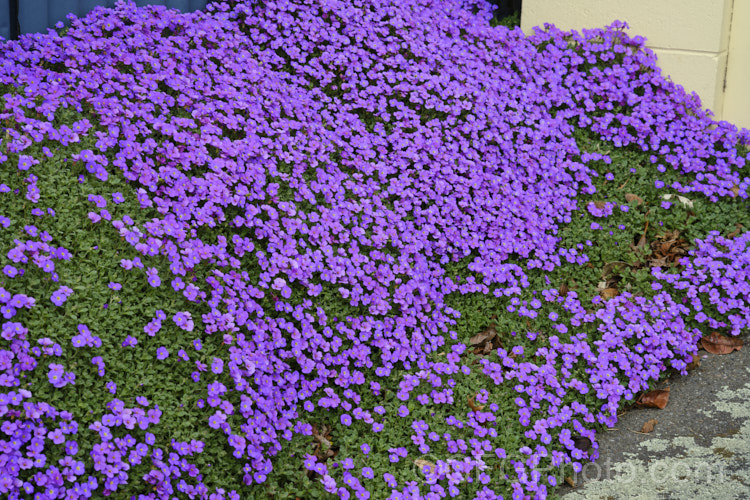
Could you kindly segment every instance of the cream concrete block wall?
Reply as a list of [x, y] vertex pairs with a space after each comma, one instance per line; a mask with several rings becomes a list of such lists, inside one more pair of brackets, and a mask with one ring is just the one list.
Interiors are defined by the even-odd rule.
[[[604, 27], [616, 20], [626, 21], [630, 27], [629, 34], [633, 36], [640, 35], [647, 39], [646, 45], [654, 51], [663, 73], [690, 92], [694, 91], [700, 96], [704, 107], [713, 111], [717, 119], [725, 119], [725, 107], [732, 107], [732, 121], [743, 126], [750, 126], [750, 115], [746, 106], [750, 106], [750, 100], [740, 88], [750, 89], [750, 18], [750, 0], [524, 0], [520, 25], [525, 33], [532, 33], [533, 27], [551, 23], [564, 30]], [[736, 90], [725, 93], [725, 77], [732, 75], [726, 86]], [[725, 103], [727, 94], [731, 98]]]
[[684, 87], [687, 92], [695, 92], [700, 96], [703, 107], [714, 112], [716, 120], [721, 118], [725, 98], [724, 85], [728, 56], [727, 51], [717, 53], [703, 52], [690, 52], [683, 50], [673, 50], [650, 47], [658, 57], [658, 64], [663, 74], [669, 76], [672, 81]]
[[737, 125], [750, 129], [750, 0], [735, 0], [730, 39], [728, 64], [726, 78], [726, 93], [724, 101], [723, 114], [722, 118]]

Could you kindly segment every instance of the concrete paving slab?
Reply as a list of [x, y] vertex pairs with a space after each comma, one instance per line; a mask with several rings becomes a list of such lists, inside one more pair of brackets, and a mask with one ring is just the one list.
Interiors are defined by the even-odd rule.
[[[587, 464], [573, 479], [577, 487], [564, 486], [558, 493], [566, 500], [601, 500], [638, 499], [646, 500], [697, 499], [750, 499], [750, 346], [744, 337], [746, 346], [742, 350], [721, 356], [700, 351], [701, 366], [684, 377], [678, 375], [664, 382], [659, 388], [670, 387], [670, 398], [666, 409], [632, 409], [622, 415], [615, 429], [602, 431], [599, 437], [600, 456], [596, 462]], [[644, 423], [652, 419], [659, 420], [652, 433], [640, 433]]]

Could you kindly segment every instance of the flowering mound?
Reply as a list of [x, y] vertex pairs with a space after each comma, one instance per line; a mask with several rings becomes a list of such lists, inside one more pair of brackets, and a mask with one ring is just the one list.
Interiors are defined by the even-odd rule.
[[[678, 194], [730, 207], [717, 216], [741, 221], [750, 180], [743, 172], [750, 135], [701, 111], [699, 100], [663, 77], [641, 39], [627, 37], [621, 24], [581, 34], [548, 28], [527, 38], [518, 30], [490, 27], [491, 7], [483, 1], [378, 0], [290, 1], [215, 4], [207, 13], [186, 14], [124, 2], [73, 21], [71, 28], [0, 45], [6, 139], [2, 142], [3, 250], [1, 384], [0, 491], [15, 499], [40, 493], [40, 498], [320, 498], [329, 493], [342, 498], [545, 497], [558, 480], [552, 471], [596, 457], [596, 426], [614, 424], [618, 410], [670, 367], [683, 371], [695, 352], [701, 324], [738, 334], [748, 326], [748, 233], [731, 240], [712, 232], [690, 255], [662, 262], [644, 260], [643, 244], [632, 245], [636, 256], [621, 265], [644, 278], [627, 287], [627, 272], [614, 281], [623, 292], [609, 300], [551, 285], [575, 272], [598, 272], [607, 261], [604, 226], [617, 227], [626, 240], [647, 233], [651, 209], [669, 225], [690, 217], [687, 206], [653, 202], [666, 187]], [[598, 200], [599, 193], [627, 179], [647, 179], [639, 198]], [[482, 304], [501, 309], [496, 327], [476, 315]], [[614, 149], [647, 160], [623, 167]]]

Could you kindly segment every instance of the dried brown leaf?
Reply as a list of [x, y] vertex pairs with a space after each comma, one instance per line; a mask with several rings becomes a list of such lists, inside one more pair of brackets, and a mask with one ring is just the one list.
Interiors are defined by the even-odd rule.
[[699, 367], [700, 367], [700, 357], [698, 354], [694, 354], [693, 356], [692, 354], [692, 361], [687, 365], [686, 369], [689, 371], [693, 370]]
[[475, 404], [475, 402], [474, 397], [467, 396], [467, 403], [471, 410], [475, 412], [478, 412], [483, 410], [485, 406], [483, 405], [479, 405]]
[[471, 346], [480, 346], [484, 344], [489, 340], [492, 340], [497, 334], [495, 328], [491, 326], [483, 331], [471, 337], [470, 342]]
[[646, 238], [646, 234], [644, 231], [644, 233], [639, 240], [635, 247], [636, 250], [639, 250], [645, 247], [647, 241]]
[[608, 300], [615, 297], [619, 294], [618, 290], [615, 288], [606, 288], [601, 291], [601, 296], [606, 300]]
[[702, 347], [709, 353], [721, 355], [728, 354], [736, 350], [740, 350], [743, 345], [743, 340], [736, 338], [731, 338], [723, 336], [716, 332], [711, 332], [710, 336], [701, 338], [700, 342]]
[[492, 339], [491, 348], [494, 350], [503, 347], [502, 343], [499, 336], [497, 336]]
[[567, 484], [572, 488], [574, 488], [576, 487], [576, 483], [575, 482], [570, 476], [566, 476], [564, 479]]
[[628, 267], [628, 263], [621, 261], [614, 261], [608, 263], [603, 266], [601, 274], [602, 278], [606, 278], [615, 273]]
[[593, 202], [596, 208], [601, 210], [605, 208], [606, 204], [604, 201], [595, 201]]
[[669, 398], [670, 388], [662, 390], [653, 390], [646, 393], [640, 398], [638, 402], [641, 406], [645, 407], [649, 407], [663, 409], [667, 406]]
[[735, 224], [736, 229], [727, 235], [727, 239], [732, 239], [739, 235], [744, 227], [742, 224], [738, 223]]
[[733, 193], [733, 197], [737, 197], [739, 194], [739, 186], [735, 185], [731, 188], [731, 192]]
[[564, 297], [566, 297], [570, 290], [567, 284], [563, 283], [558, 290], [559, 296]]
[[413, 460], [415, 464], [422, 473], [428, 474], [435, 470], [435, 464], [429, 461], [421, 459]]
[[631, 193], [627, 193], [625, 196], [626, 201], [629, 203], [635, 203], [635, 206], [639, 206], [639, 205], [644, 203], [644, 200], [640, 197], [636, 195]]
[[651, 419], [644, 423], [642, 428], [640, 432], [645, 433], [649, 433], [653, 432], [655, 426], [658, 422], [659, 421], [655, 419]]
[[657, 258], [649, 260], [650, 267], [664, 267], [667, 265], [668, 259], [665, 257], [659, 257], [661, 258]]
[[319, 433], [313, 426], [313, 436], [315, 440], [319, 443], [324, 450], [331, 449], [332, 444], [327, 438], [324, 434], [328, 434], [325, 432], [323, 434]]

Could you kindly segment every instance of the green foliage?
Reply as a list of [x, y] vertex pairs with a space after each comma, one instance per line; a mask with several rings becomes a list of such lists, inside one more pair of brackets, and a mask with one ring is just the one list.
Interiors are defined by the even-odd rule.
[[[266, 483], [250, 487], [242, 486], [242, 465], [234, 458], [223, 434], [206, 426], [211, 408], [199, 408], [196, 403], [205, 396], [191, 379], [196, 360], [209, 364], [214, 356], [226, 357], [227, 347], [219, 336], [203, 335], [204, 348], [197, 353], [190, 344], [194, 335], [182, 331], [170, 319], [177, 311], [188, 311], [196, 321], [196, 331], [201, 331], [200, 317], [211, 309], [204, 303], [193, 303], [171, 289], [167, 277], [172, 275], [164, 256], [141, 257], [146, 267], [156, 268], [164, 281], [158, 289], [148, 285], [144, 270], [124, 271], [119, 261], [140, 256], [106, 220], [94, 225], [88, 219], [90, 193], [106, 196], [113, 221], [129, 214], [139, 227], [160, 214], [153, 210], [139, 207], [133, 186], [115, 173], [103, 184], [89, 176], [81, 183], [77, 178], [86, 171], [70, 159], [74, 153], [94, 147], [93, 133], [76, 145], [53, 151], [54, 156], [34, 167], [42, 197], [38, 206], [53, 208], [57, 215], [31, 216], [31, 203], [12, 193], [0, 194], [3, 214], [12, 220], [10, 227], [0, 230], [0, 268], [11, 263], [6, 252], [19, 240], [29, 239], [23, 227], [33, 225], [53, 236], [53, 245], [66, 247], [72, 254], [71, 261], [57, 261], [58, 282], [29, 262], [22, 277], [0, 281], [11, 293], [31, 293], [39, 300], [32, 311], [20, 310], [15, 320], [27, 325], [32, 346], [45, 336], [64, 347], [60, 359], [43, 358], [42, 363], [56, 362], [77, 373], [76, 383], [57, 390], [46, 381], [46, 370], [29, 371], [24, 381], [38, 399], [73, 412], [79, 424], [79, 445], [87, 453], [100, 438], [87, 427], [100, 418], [114, 396], [133, 406], [136, 395], [142, 395], [164, 410], [161, 423], [156, 427], [157, 445], [168, 450], [171, 440], [184, 441], [199, 439], [206, 443], [205, 451], [194, 459], [208, 486], [242, 491], [242, 498], [326, 498], [319, 484], [299, 468], [300, 458], [317, 449], [314, 437], [295, 434], [275, 460], [275, 470]], [[635, 148], [617, 148], [580, 128], [575, 136], [582, 151], [609, 154], [612, 163], [597, 162], [596, 193], [578, 197], [579, 212], [558, 230], [559, 246], [569, 249], [586, 240], [592, 243], [577, 250], [589, 256], [586, 263], [559, 266], [552, 271], [526, 270], [531, 284], [517, 299], [531, 301], [540, 290], [565, 286], [577, 292], [583, 304], [600, 292], [605, 266], [616, 262], [623, 263], [612, 268], [617, 290], [652, 297], [649, 261], [653, 253], [650, 244], [677, 231], [690, 244], [715, 229], [727, 234], [739, 225], [750, 228], [750, 216], [745, 199], [724, 199], [712, 204], [699, 194], [682, 203], [669, 188], [656, 188], [650, 155]], [[340, 456], [356, 457], [355, 468], [372, 467], [375, 472], [373, 498], [384, 498], [388, 492], [379, 477], [390, 471], [400, 483], [421, 480], [421, 473], [411, 460], [396, 468], [389, 460], [388, 448], [410, 445], [412, 419], [426, 420], [432, 431], [469, 441], [472, 433], [445, 423], [449, 415], [465, 416], [471, 411], [467, 401], [483, 389], [489, 393], [488, 404], [497, 404], [503, 419], [496, 426], [499, 435], [491, 439], [493, 446], [505, 448], [514, 460], [520, 447], [534, 442], [523, 435], [527, 428], [518, 421], [514, 387], [494, 384], [476, 364], [469, 374], [454, 375], [454, 405], [421, 406], [413, 399], [424, 392], [418, 388], [407, 403], [394, 396], [403, 373], [397, 370], [382, 380], [381, 394], [367, 393], [360, 405], [365, 408], [382, 405], [391, 417], [405, 404], [413, 419], [387, 418], [384, 430], [368, 442], [373, 450], [366, 456], [360, 452], [361, 436], [370, 434], [367, 424], [356, 420], [350, 428], [339, 425], [340, 412], [317, 409], [305, 417], [318, 428], [328, 427], [330, 447]], [[533, 361], [536, 348], [547, 346], [547, 333], [553, 329], [548, 313], [563, 311], [546, 302], [533, 322], [508, 311], [512, 298], [456, 293], [446, 298], [446, 304], [462, 314], [452, 327], [457, 339], [435, 354], [437, 360], [457, 342], [468, 344], [473, 335], [494, 327], [505, 350], [522, 345], [526, 361]], [[362, 313], [326, 287], [317, 300], [329, 317], [344, 318]], [[82, 323], [103, 340], [101, 348], [72, 348], [70, 339]], [[0, 182], [24, 192], [24, 175], [13, 167], [18, 155], [12, 155], [0, 171]], [[611, 217], [595, 218], [585, 209], [589, 202], [615, 203]], [[428, 461], [445, 460], [455, 456], [441, 439], [423, 459]], [[142, 330], [160, 308], [167, 316], [160, 331], [152, 338]], [[48, 298], [63, 283], [75, 291], [65, 304], [57, 308]], [[559, 337], [564, 342], [573, 333], [585, 332], [593, 342], [600, 337], [595, 324], [585, 324]], [[447, 268], [449, 274], [468, 278], [470, 257]], [[195, 284], [203, 284], [212, 267], [206, 262], [194, 268]], [[232, 386], [229, 375], [203, 372], [201, 386], [213, 379]], [[105, 377], [99, 377], [90, 357], [102, 356], [107, 364]], [[259, 273], [258, 265], [250, 255], [243, 260], [243, 269], [252, 275]], [[519, 13], [507, 18], [493, 20], [493, 25], [519, 26]], [[594, 393], [576, 397], [590, 408], [602, 405]], [[214, 241], [220, 232], [206, 227], [198, 232], [203, 241]], [[674, 170], [659, 175], [666, 184], [686, 178]], [[68, 109], [55, 119], [70, 124], [81, 116]], [[122, 498], [137, 494], [141, 483], [134, 481], [122, 491]], [[140, 477], [151, 469], [145, 463], [130, 470], [131, 478]], [[156, 361], [156, 350], [163, 345], [170, 349], [169, 359]], [[490, 468], [508, 467], [507, 462], [491, 456], [486, 462]], [[41, 158], [43, 143], [34, 143], [26, 153]], [[262, 303], [269, 315], [283, 316], [268, 299]], [[140, 341], [135, 348], [120, 347], [128, 334]], [[122, 192], [126, 201], [116, 206], [110, 200], [112, 192]], [[177, 350], [185, 349], [192, 361], [178, 361]], [[117, 395], [110, 394], [104, 385], [109, 381], [117, 383]], [[574, 376], [585, 378], [584, 366], [575, 366]], [[121, 283], [122, 289], [116, 292], [106, 286], [111, 282]], [[293, 300], [305, 297], [302, 289], [293, 289]], [[633, 249], [645, 234], [647, 244], [637, 251]], [[508, 262], [525, 268], [525, 261], [516, 257]], [[672, 195], [670, 208], [663, 208], [664, 195]], [[293, 199], [293, 193], [281, 190], [280, 199]], [[643, 203], [630, 203], [625, 196], [636, 195]], [[364, 370], [367, 380], [375, 379], [373, 370]], [[494, 351], [486, 356], [491, 362], [500, 359]], [[567, 394], [562, 404], [574, 401], [574, 395]], [[601, 223], [602, 229], [592, 230], [591, 223]], [[526, 332], [541, 333], [532, 341]], [[144, 431], [130, 432], [141, 440]], [[499, 491], [508, 485], [492, 484]], [[47, 455], [51, 463], [61, 458]], [[553, 442], [552, 449], [563, 449]]]

